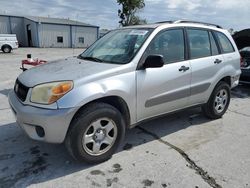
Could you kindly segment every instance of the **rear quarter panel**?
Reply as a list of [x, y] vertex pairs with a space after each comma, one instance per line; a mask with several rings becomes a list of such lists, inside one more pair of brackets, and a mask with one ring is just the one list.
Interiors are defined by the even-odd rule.
[[223, 54], [225, 62], [225, 75], [230, 76], [231, 76], [231, 86], [232, 88], [237, 86], [239, 82], [239, 78], [241, 73], [240, 62], [240, 54], [236, 45], [235, 42], [232, 37], [229, 33], [230, 32], [225, 31], [225, 33], [224, 33], [228, 38], [232, 44], [234, 48], [235, 52], [231, 53], [227, 53]]

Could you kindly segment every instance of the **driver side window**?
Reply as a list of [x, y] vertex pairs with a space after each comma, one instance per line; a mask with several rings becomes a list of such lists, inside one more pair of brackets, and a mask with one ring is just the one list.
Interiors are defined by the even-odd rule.
[[163, 31], [156, 35], [149, 45], [146, 51], [146, 55], [162, 55], [165, 63], [166, 64], [181, 61], [185, 60], [184, 59], [185, 54], [184, 49], [184, 41], [183, 30], [181, 29], [173, 29], [171, 30]]

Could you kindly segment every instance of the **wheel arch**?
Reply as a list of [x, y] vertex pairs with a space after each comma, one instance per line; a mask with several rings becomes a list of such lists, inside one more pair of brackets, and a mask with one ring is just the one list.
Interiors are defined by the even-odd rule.
[[124, 99], [118, 96], [104, 96], [106, 97], [99, 98], [91, 101], [85, 104], [78, 109], [75, 113], [72, 119], [71, 120], [70, 124], [67, 131], [67, 135], [69, 130], [70, 130], [72, 126], [72, 122], [78, 115], [79, 114], [86, 108], [91, 104], [96, 103], [105, 103], [110, 105], [116, 108], [121, 114], [124, 119], [126, 126], [126, 128], [129, 128], [130, 124], [131, 124], [130, 113], [128, 106]]
[[230, 89], [232, 84], [231, 81], [231, 77], [230, 76], [226, 76], [224, 77], [220, 80], [218, 81], [216, 85], [220, 82], [223, 81], [225, 82], [229, 85]]
[[204, 102], [204, 104], [207, 103], [211, 95], [217, 86], [221, 81], [225, 82], [229, 85], [230, 89], [232, 85], [231, 78], [231, 76], [225, 76], [223, 77], [218, 79], [213, 82], [212, 83], [210, 86], [210, 87], [207, 91], [206, 96], [207, 96]]
[[212, 89], [209, 95], [210, 96], [219, 83], [223, 81], [224, 82], [226, 82], [229, 86], [231, 89], [231, 76], [225, 76], [219, 79], [215, 82], [214, 81], [214, 85], [210, 86], [212, 87]]
[[[204, 104], [202, 106], [202, 110], [207, 117], [211, 119], [217, 119], [223, 116], [227, 109], [230, 102], [230, 82], [231, 77], [229, 75], [229, 79], [228, 77], [225, 77], [219, 80], [214, 87], [211, 94], [210, 95], [208, 101]], [[224, 86], [227, 86], [226, 89], [227, 90], [228, 88], [228, 94], [227, 103], [223, 108], [221, 112], [215, 111], [214, 102], [216, 99], [218, 92], [218, 87], [219, 87], [223, 86], [224, 83]]]

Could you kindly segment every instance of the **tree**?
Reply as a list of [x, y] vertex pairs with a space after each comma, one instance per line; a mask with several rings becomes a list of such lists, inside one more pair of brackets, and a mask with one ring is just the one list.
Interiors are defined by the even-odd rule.
[[145, 19], [141, 19], [140, 17], [135, 15], [137, 11], [145, 7], [145, 5], [144, 0], [117, 0], [117, 3], [120, 5], [122, 5], [122, 9], [119, 9], [118, 11], [118, 15], [120, 19], [119, 23], [123, 26], [133, 25], [144, 24], [146, 23], [146, 21]]

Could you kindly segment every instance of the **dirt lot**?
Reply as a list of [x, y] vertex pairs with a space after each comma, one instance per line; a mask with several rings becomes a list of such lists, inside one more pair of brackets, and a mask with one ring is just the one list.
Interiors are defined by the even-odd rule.
[[19, 68], [21, 59], [24, 59], [27, 53], [32, 53], [33, 57], [37, 57], [49, 60], [77, 55], [84, 50], [60, 49], [47, 49], [21, 48], [10, 54], [0, 53], [0, 187], [97, 187], [132, 187], [136, 188], [143, 187], [183, 187], [187, 188], [206, 187], [220, 187], [233, 188], [250, 187], [250, 90], [250, 86], [239, 86], [232, 91], [233, 95], [229, 109], [222, 119], [211, 121], [203, 116], [199, 108], [188, 110], [143, 124], [133, 129], [128, 131], [124, 144], [110, 160], [104, 163], [96, 165], [80, 164], [72, 160], [66, 151], [63, 145], [53, 145], [30, 140], [17, 125], [9, 107], [7, 99], [8, 93], [13, 86], [15, 79], [22, 72]]

